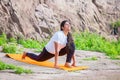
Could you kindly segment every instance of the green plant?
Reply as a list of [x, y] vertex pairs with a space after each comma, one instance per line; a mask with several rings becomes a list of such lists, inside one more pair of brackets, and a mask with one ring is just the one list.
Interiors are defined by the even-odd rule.
[[39, 48], [40, 47], [40, 43], [38, 41], [30, 39], [24, 40], [25, 39], [22, 39], [18, 40], [18, 43], [21, 44], [26, 48]]
[[98, 60], [98, 58], [94, 56], [92, 57], [82, 59], [88, 61], [94, 60], [92, 61]]
[[18, 44], [20, 44], [24, 46], [26, 48], [35, 48], [36, 50], [36, 52], [41, 52], [44, 47], [47, 43], [47, 39], [46, 41], [39, 41], [41, 42], [34, 40], [30, 39], [24, 40], [25, 39], [20, 39], [19, 41], [18, 39]]
[[10, 69], [13, 70], [17, 67], [15, 65], [11, 64], [7, 64], [3, 63], [6, 65], [6, 69]]
[[7, 41], [6, 34], [2, 33], [4, 34], [0, 35], [0, 46], [6, 43], [7, 43]]
[[28, 74], [33, 72], [29, 69], [24, 69], [21, 67], [16, 67], [15, 72], [17, 74], [27, 73]]
[[41, 41], [40, 43], [40, 47], [36, 49], [36, 52], [41, 52], [43, 48], [44, 48], [48, 41], [43, 41], [45, 42]]
[[1, 61], [0, 62], [0, 70], [5, 70], [6, 68], [6, 64]]
[[117, 64], [119, 67], [120, 65], [120, 63], [118, 62], [114, 63]]
[[21, 46], [17, 46], [16, 54], [17, 53], [23, 53], [24, 51], [24, 47]]
[[3, 47], [3, 52], [8, 53], [16, 53], [17, 49], [17, 44], [15, 43], [11, 43], [9, 44], [4, 44]]
[[14, 70], [16, 74], [20, 74], [24, 73], [29, 74], [33, 72], [29, 69], [24, 69], [21, 67], [16, 66], [11, 64], [7, 64], [1, 61], [0, 62], [0, 70], [6, 70], [7, 69]]
[[79, 34], [74, 34], [75, 43], [76, 47], [76, 49], [81, 50], [85, 50], [96, 51], [106, 53], [106, 55], [110, 56], [111, 59], [116, 59], [118, 55], [119, 57], [120, 53], [120, 41], [116, 42], [110, 42], [108, 41], [104, 38], [95, 33], [83, 32]]
[[17, 43], [17, 40], [15, 38], [11, 38], [10, 37], [9, 42], [16, 43]]
[[120, 20], [117, 21], [112, 23], [111, 24], [114, 29], [115, 28], [120, 27]]

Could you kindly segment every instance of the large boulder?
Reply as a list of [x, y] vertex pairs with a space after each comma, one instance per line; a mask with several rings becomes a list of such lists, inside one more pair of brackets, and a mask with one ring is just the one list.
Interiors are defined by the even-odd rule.
[[0, 0], [0, 34], [2, 33], [6, 33], [8, 38], [13, 37], [19, 38], [22, 36], [26, 38], [31, 38], [39, 40], [46, 38], [49, 36], [52, 36], [55, 31], [59, 30], [59, 26], [61, 21], [66, 19], [70, 21], [71, 23], [72, 30], [73, 32], [76, 31], [76, 32], [87, 31], [94, 32], [100, 34], [105, 37], [107, 37], [111, 32], [110, 27], [110, 23], [120, 18], [120, 1], [118, 0]]

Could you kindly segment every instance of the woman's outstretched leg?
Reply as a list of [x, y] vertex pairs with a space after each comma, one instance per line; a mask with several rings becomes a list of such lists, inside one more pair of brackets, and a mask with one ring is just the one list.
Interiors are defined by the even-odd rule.
[[26, 56], [34, 60], [38, 61], [38, 58], [39, 56], [33, 53], [25, 52], [24, 51], [22, 58], [23, 59], [25, 59]]
[[44, 48], [42, 52], [38, 55], [34, 54], [35, 53], [30, 53], [24, 52], [22, 58], [23, 59], [25, 59], [26, 56], [34, 60], [39, 61], [45, 61], [55, 56], [54, 55], [54, 54], [49, 53], [45, 48]]

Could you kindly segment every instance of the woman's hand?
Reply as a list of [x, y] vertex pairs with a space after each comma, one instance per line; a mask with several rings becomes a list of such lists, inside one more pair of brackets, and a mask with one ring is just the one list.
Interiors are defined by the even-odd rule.
[[59, 53], [58, 49], [59, 45], [57, 42], [54, 42], [55, 48], [55, 61], [54, 68], [60, 69], [58, 68], [61, 68], [57, 65], [58, 63], [58, 59]]

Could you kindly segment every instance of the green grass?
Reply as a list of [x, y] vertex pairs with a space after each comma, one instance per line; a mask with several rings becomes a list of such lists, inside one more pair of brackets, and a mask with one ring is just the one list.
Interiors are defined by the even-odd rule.
[[3, 47], [2, 52], [9, 53], [22, 53], [24, 49], [21, 45], [20, 47], [17, 43], [11, 43], [11, 42], [7, 44], [3, 44], [2, 47], [2, 49]]
[[43, 41], [45, 42], [41, 41], [41, 42], [35, 40], [29, 39], [25, 39], [27, 40], [23, 39], [17, 40], [14, 38], [7, 39], [5, 34], [1, 34], [3, 35], [0, 35], [0, 46], [4, 47], [3, 48], [3, 50], [2, 51], [6, 53], [20, 53], [24, 50], [23, 49], [21, 46], [21, 48], [17, 45], [19, 44], [23, 45], [23, 47], [28, 48], [32, 48], [36, 49], [36, 52], [41, 52], [43, 48], [47, 42], [48, 41]]
[[48, 41], [47, 40], [43, 42], [40, 42], [40, 47], [36, 49], [36, 52], [41, 52], [43, 48], [44, 48]]
[[111, 23], [111, 24], [113, 28], [117, 28], [120, 27], [120, 20], [116, 20], [118, 21]]
[[8, 44], [3, 44], [3, 50], [2, 51], [6, 53], [16, 53], [17, 49], [18, 51], [17, 44], [15, 43], [12, 43]]
[[[85, 50], [96, 51], [104, 53], [106, 53], [106, 55], [110, 56], [111, 59], [120, 59], [118, 56], [120, 56], [120, 40], [117, 42], [110, 42], [106, 40], [104, 40], [106, 39], [94, 33], [82, 32], [83, 33], [75, 34], [74, 35], [75, 42], [76, 46], [76, 49], [81, 50]], [[6, 36], [7, 35], [4, 34], [0, 35], [0, 45], [4, 46], [3, 47], [3, 52], [10, 53], [15, 53], [19, 52], [18, 48], [18, 44], [20, 44], [24, 46], [22, 47], [28, 48], [32, 48], [36, 49], [36, 52], [41, 52], [43, 48], [47, 43], [49, 41], [43, 41], [45, 42], [41, 41], [41, 42], [35, 40], [29, 39], [26, 40], [22, 39], [21, 39], [17, 41], [16, 39], [12, 38], [8, 40], [7, 41]], [[22, 50], [20, 47], [19, 50], [20, 48], [22, 52]]]
[[11, 64], [7, 64], [1, 61], [0, 62], [0, 70], [7, 70], [8, 69], [13, 70], [16, 74], [20, 74], [24, 73], [29, 74], [33, 72], [29, 69], [25, 69], [21, 67], [16, 66]]
[[6, 43], [7, 43], [7, 39], [5, 34], [3, 33], [4, 34], [0, 35], [0, 46]]
[[102, 37], [94, 33], [83, 32], [83, 33], [78, 34], [74, 34], [75, 43], [76, 45], [76, 49], [81, 50], [85, 50], [96, 51], [104, 53], [106, 53], [106, 55], [110, 56], [111, 59], [116, 59], [118, 55], [119, 57], [120, 53], [120, 40], [117, 42], [110, 42], [106, 40]]
[[14, 38], [10, 38], [8, 41], [12, 43], [17, 43], [17, 40]]
[[30, 39], [24, 40], [25, 39], [21, 39], [17, 41], [19, 42], [18, 43], [22, 45], [26, 48], [39, 48], [40, 47], [40, 43], [38, 41]]
[[116, 65], [120, 66], [120, 63], [118, 62], [114, 64], [116, 64]]
[[[46, 43], [47, 45], [47, 41], [39, 41], [41, 42], [34, 40], [30, 39], [26, 39], [25, 41], [25, 39], [21, 39], [17, 40], [14, 38], [7, 39], [5, 34], [1, 34], [3, 35], [0, 35], [0, 46], [4, 47], [3, 48], [3, 50], [2, 51], [6, 53], [19, 53], [23, 52], [24, 48], [23, 50], [23, 47], [26, 48], [32, 48], [36, 50], [36, 52], [41, 52], [43, 48], [45, 45]], [[22, 45], [24, 46], [22, 47], [18, 46], [18, 44]]]
[[34, 73], [29, 69], [25, 69], [21, 67], [16, 67], [15, 69], [15, 73], [18, 74], [26, 73], [27, 74]]
[[6, 34], [2, 33], [4, 34], [0, 35], [0, 46], [2, 46], [3, 50], [2, 51], [6, 53], [17, 53], [24, 52], [22, 50], [23, 48], [22, 47], [20, 48], [18, 47], [17, 40], [14, 38], [7, 39]]
[[41, 41], [41, 42], [34, 40], [30, 39], [26, 39], [28, 40], [20, 39], [22, 40], [18, 40], [18, 43], [22, 45], [26, 48], [32, 48], [36, 49], [36, 52], [41, 52], [43, 48], [47, 43], [47, 41], [43, 41], [45, 42]]
[[98, 60], [98, 58], [94, 56], [93, 57], [85, 58], [82, 60], [89, 61], [93, 61]]

